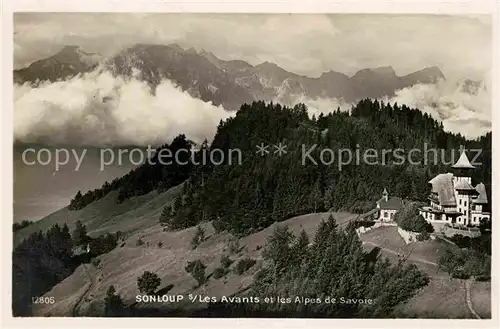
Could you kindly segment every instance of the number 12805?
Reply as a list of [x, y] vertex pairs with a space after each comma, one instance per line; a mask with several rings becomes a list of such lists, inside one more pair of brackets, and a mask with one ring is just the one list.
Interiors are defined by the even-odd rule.
[[54, 304], [55, 302], [55, 297], [45, 297], [41, 296], [43, 297], [32, 297], [32, 303], [35, 304]]

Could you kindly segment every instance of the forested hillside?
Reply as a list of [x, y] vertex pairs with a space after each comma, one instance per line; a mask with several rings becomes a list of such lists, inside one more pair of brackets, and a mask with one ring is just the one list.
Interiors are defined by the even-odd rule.
[[[416, 109], [369, 100], [362, 100], [349, 113], [337, 111], [317, 118], [309, 118], [306, 107], [300, 104], [292, 108], [270, 103], [258, 102], [243, 105], [236, 116], [220, 123], [211, 146], [204, 144], [197, 154], [199, 159], [202, 152], [219, 149], [226, 155], [222, 165], [178, 165], [145, 164], [112, 184], [74, 199], [71, 206], [78, 210], [109, 189], [119, 189], [118, 203], [133, 195], [144, 194], [156, 188], [168, 188], [188, 178], [183, 195], [171, 206], [167, 206], [159, 220], [173, 229], [191, 226], [203, 220], [213, 220], [217, 229], [228, 229], [236, 233], [245, 234], [293, 216], [328, 209], [363, 212], [373, 208], [385, 187], [394, 196], [423, 201], [427, 199], [430, 179], [439, 173], [450, 171], [452, 162], [451, 149], [458, 160], [460, 146], [482, 149], [483, 153], [479, 159], [483, 164], [474, 171], [473, 183], [484, 182], [489, 196], [491, 189], [491, 133], [474, 141], [467, 140], [460, 135], [444, 132], [442, 124]], [[191, 146], [182, 134], [169, 145], [161, 146], [173, 150]], [[342, 149], [350, 149], [354, 160], [341, 166], [338, 152]], [[256, 153], [256, 146], [262, 143], [270, 145], [269, 153], [264, 156]], [[280, 156], [274, 153], [273, 144], [285, 144], [287, 153]], [[235, 149], [242, 151], [241, 164], [227, 156]], [[363, 153], [372, 147], [378, 154], [363, 162]], [[425, 164], [423, 153], [431, 149], [438, 149], [436, 163], [431, 152]], [[398, 149], [404, 158], [398, 158], [393, 151]], [[416, 149], [411, 155], [412, 162], [408, 161], [409, 151]], [[439, 149], [445, 150], [443, 160]], [[384, 156], [381, 150], [390, 150]], [[360, 155], [360, 161], [356, 161], [356, 154]], [[335, 159], [330, 163], [331, 152]], [[327, 152], [321, 153], [324, 148], [332, 151]]]
[[[445, 132], [441, 124], [419, 111], [404, 106], [382, 104], [377, 101], [363, 100], [348, 113], [338, 111], [325, 116], [309, 119], [305, 105], [298, 105], [293, 108], [259, 102], [243, 106], [236, 116], [220, 124], [211, 148], [218, 148], [223, 150], [240, 149], [244, 155], [242, 165], [229, 164], [203, 168], [197, 167], [186, 185], [185, 195], [164, 212], [161, 221], [173, 228], [185, 227], [203, 220], [215, 220], [214, 224], [221, 229], [229, 229], [235, 233], [245, 234], [296, 215], [328, 209], [364, 212], [372, 208], [385, 187], [393, 195], [414, 200], [426, 201], [429, 191], [428, 181], [438, 173], [451, 170], [450, 150], [455, 149], [455, 159], [458, 159], [460, 145], [470, 148], [483, 148], [482, 166], [475, 170], [473, 180], [485, 182], [489, 195], [491, 178], [491, 133], [476, 141], [468, 141], [461, 136]], [[368, 147], [378, 150], [378, 165], [354, 161], [339, 168], [339, 159], [328, 165], [329, 157], [325, 156], [327, 165], [320, 161], [320, 151], [326, 148], [331, 149], [336, 157], [338, 149], [351, 149], [353, 157], [357, 149], [362, 154]], [[273, 154], [273, 148], [265, 157], [256, 153], [256, 144], [276, 144], [280, 142], [287, 144], [287, 154], [280, 156]], [[448, 150], [445, 154], [445, 163], [423, 163], [424, 143], [428, 149], [435, 148]], [[413, 164], [399, 161], [389, 153], [382, 162], [382, 149], [402, 149], [406, 155], [413, 148], [423, 151], [412, 155]], [[307, 159], [303, 165], [303, 156], [314, 144], [318, 145], [310, 154], [317, 164]], [[414, 164], [420, 157], [422, 164]], [[203, 169], [203, 187], [201, 177]]]

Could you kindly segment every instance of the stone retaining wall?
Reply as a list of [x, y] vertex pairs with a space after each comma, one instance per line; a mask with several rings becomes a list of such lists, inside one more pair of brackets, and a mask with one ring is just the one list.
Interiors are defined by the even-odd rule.
[[419, 234], [420, 233], [409, 231], [407, 231], [399, 227], [398, 228], [398, 232], [405, 242], [407, 244], [414, 242], [418, 242], [417, 237]]
[[477, 237], [481, 235], [480, 231], [478, 230], [471, 231], [467, 230], [462, 230], [454, 228], [447, 226], [449, 227], [445, 227], [444, 232], [445, 236], [447, 237], [451, 237], [455, 235], [460, 235], [467, 236], [471, 238]]

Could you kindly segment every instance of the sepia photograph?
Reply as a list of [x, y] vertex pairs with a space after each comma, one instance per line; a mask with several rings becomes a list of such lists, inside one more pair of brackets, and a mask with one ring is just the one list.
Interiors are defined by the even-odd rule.
[[487, 14], [307, 13], [13, 12], [12, 60], [13, 118], [12, 168], [13, 172], [12, 279], [12, 317], [318, 318], [327, 319], [492, 319], [492, 167], [494, 18]]

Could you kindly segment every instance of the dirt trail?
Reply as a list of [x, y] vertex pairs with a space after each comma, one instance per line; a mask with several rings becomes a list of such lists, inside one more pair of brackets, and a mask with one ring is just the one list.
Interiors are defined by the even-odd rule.
[[89, 279], [90, 283], [75, 305], [72, 312], [72, 316], [74, 317], [78, 317], [79, 315], [79, 310], [81, 306], [81, 305], [92, 290], [94, 287], [96, 282], [96, 278], [90, 274], [90, 273], [87, 268], [87, 266], [91, 266], [93, 265], [83, 264], [83, 270], [88, 279]]
[[[481, 319], [481, 318], [474, 309], [472, 304], [470, 287], [471, 287], [472, 280], [468, 279], [470, 280], [464, 280], [465, 287], [466, 291], [466, 293], [465, 297], [467, 305], [470, 311], [474, 316], [477, 319]], [[389, 253], [400, 256], [401, 254], [395, 251], [381, 246], [377, 244], [370, 241], [363, 241], [363, 244], [369, 244], [378, 247], [383, 250]], [[414, 261], [435, 266], [439, 266], [438, 264], [424, 259], [416, 258], [411, 258], [412, 261]]]
[[471, 293], [470, 289], [472, 281], [470, 278], [469, 280], [465, 280], [466, 296], [465, 295], [466, 299], [467, 305], [472, 314], [478, 319], [482, 319], [481, 318], [476, 312], [473, 308], [473, 306], [471, 298]]

